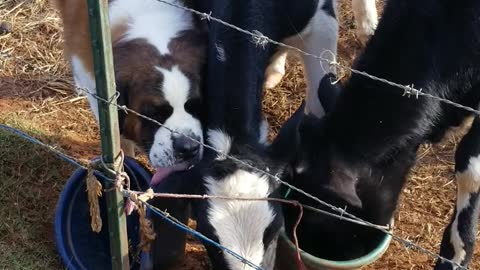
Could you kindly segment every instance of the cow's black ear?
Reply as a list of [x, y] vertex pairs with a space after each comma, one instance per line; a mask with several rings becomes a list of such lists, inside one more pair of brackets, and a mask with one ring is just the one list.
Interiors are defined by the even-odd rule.
[[353, 168], [345, 164], [340, 164], [336, 162], [335, 163], [332, 168], [331, 174], [331, 178], [329, 183], [326, 187], [329, 191], [334, 193], [338, 197], [354, 207], [361, 208], [362, 206], [362, 202], [356, 190], [356, 186], [359, 178], [358, 172]]
[[298, 144], [299, 136], [298, 132], [299, 126], [302, 120], [304, 113], [305, 102], [304, 101], [297, 110], [284, 124], [281, 128], [276, 137], [268, 148], [269, 153], [273, 158], [278, 159], [290, 159], [292, 154], [294, 154]]
[[304, 141], [315, 140], [317, 136], [318, 131], [321, 130], [322, 122], [323, 124], [322, 118], [320, 118], [312, 114], [307, 114], [302, 117], [298, 129], [299, 141]]

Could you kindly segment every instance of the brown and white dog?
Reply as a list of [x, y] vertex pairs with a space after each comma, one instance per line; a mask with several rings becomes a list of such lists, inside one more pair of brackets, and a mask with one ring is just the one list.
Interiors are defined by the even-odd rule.
[[[206, 33], [194, 19], [190, 13], [154, 0], [109, 0], [109, 18], [113, 51], [116, 85], [120, 95], [118, 103], [158, 121], [173, 130], [203, 142], [201, 119], [201, 97], [200, 84], [206, 46]], [[123, 139], [122, 147], [129, 156], [134, 154], [132, 141], [147, 153], [152, 166], [158, 170], [152, 181], [152, 185], [159, 181], [171, 171], [187, 169], [201, 158], [203, 151], [202, 146], [179, 134], [173, 134], [166, 128], [145, 120], [133, 114], [120, 113], [120, 128]], [[95, 85], [86, 0], [54, 0], [63, 20], [66, 58], [70, 62], [76, 87], [86, 89], [95, 95]], [[93, 95], [87, 95], [92, 110], [98, 122], [97, 101]], [[168, 0], [178, 4], [179, 0]]]

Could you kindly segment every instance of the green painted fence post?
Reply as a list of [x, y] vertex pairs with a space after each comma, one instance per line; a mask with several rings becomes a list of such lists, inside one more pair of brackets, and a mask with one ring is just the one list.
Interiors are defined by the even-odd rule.
[[[94, 66], [96, 85], [96, 92], [99, 97], [108, 100], [115, 96], [116, 90], [113, 66], [112, 45], [108, 17], [108, 0], [88, 0], [88, 10]], [[106, 193], [108, 217], [108, 229], [109, 229], [112, 269], [121, 270], [129, 269], [128, 244], [126, 225], [126, 220], [122, 194], [115, 190]], [[100, 133], [101, 137], [102, 157], [109, 169], [116, 171], [120, 170], [123, 164], [118, 164], [120, 159], [120, 137], [118, 121], [118, 112], [116, 107], [99, 100], [98, 99]], [[107, 172], [104, 172], [111, 177], [115, 176]]]

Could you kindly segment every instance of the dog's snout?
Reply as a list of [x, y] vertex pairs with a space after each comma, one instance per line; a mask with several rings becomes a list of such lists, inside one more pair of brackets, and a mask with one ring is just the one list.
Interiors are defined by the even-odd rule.
[[[194, 158], [199, 154], [200, 149], [200, 145], [196, 142], [190, 138], [188, 138], [184, 136], [179, 136], [181, 137], [173, 137], [173, 147], [175, 152], [178, 157], [184, 160], [186, 160]], [[199, 141], [199, 138], [192, 138], [194, 139], [198, 141]]]

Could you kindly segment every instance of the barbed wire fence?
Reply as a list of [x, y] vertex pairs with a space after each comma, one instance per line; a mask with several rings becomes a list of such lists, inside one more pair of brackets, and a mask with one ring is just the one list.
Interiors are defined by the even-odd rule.
[[[389, 225], [374, 224], [349, 213], [344, 209], [336, 207], [280, 179], [277, 175], [273, 175], [264, 169], [258, 168], [211, 146], [172, 129], [156, 120], [135, 111], [124, 105], [117, 104], [118, 93], [108, 100], [103, 99], [83, 88], [75, 88], [82, 92], [110, 105], [115, 106], [126, 113], [131, 113], [166, 129], [170, 132], [184, 137], [222, 155], [231, 160], [272, 178], [281, 184], [326, 207], [336, 213], [327, 211], [307, 205], [301, 204], [304, 209], [377, 230], [389, 235], [396, 241], [409, 248], [425, 254], [434, 259], [449, 263], [460, 269], [468, 269], [458, 263], [443, 257], [406, 239], [393, 234]], [[250, 36], [255, 44], [263, 47], [269, 43], [283, 47], [306, 56], [314, 58], [333, 67], [337, 67], [365, 77], [397, 88], [403, 92], [402, 96], [419, 98], [421, 96], [435, 100], [458, 108], [480, 116], [480, 111], [432, 94], [423, 92], [422, 89], [417, 89], [412, 85], [402, 85], [338, 63], [334, 55], [333, 60], [327, 58], [322, 55], [317, 55], [304, 51], [299, 48], [277, 41], [273, 40], [256, 30], [246, 30], [212, 16], [212, 12], [208, 14], [177, 4], [161, 0], [157, 1], [195, 14], [206, 20], [213, 21]], [[141, 202], [160, 217], [180, 229], [221, 249], [243, 263], [255, 269], [263, 269], [236, 253], [196, 231], [174, 218], [167, 212], [159, 209], [150, 204], [146, 200]], [[246, 200], [250, 201], [271, 200], [271, 198], [245, 198], [225, 197], [202, 195], [182, 194], [150, 193], [126, 189], [122, 192], [127, 199], [134, 194], [137, 195], [148, 194], [152, 197], [175, 198], [203, 199]], [[6, 130], [42, 147], [58, 156], [63, 160], [77, 167], [87, 169], [85, 165], [52, 146], [45, 143], [11, 127], [0, 124], [0, 128]], [[7, 56], [7, 54], [0, 54], [0, 56]]]

